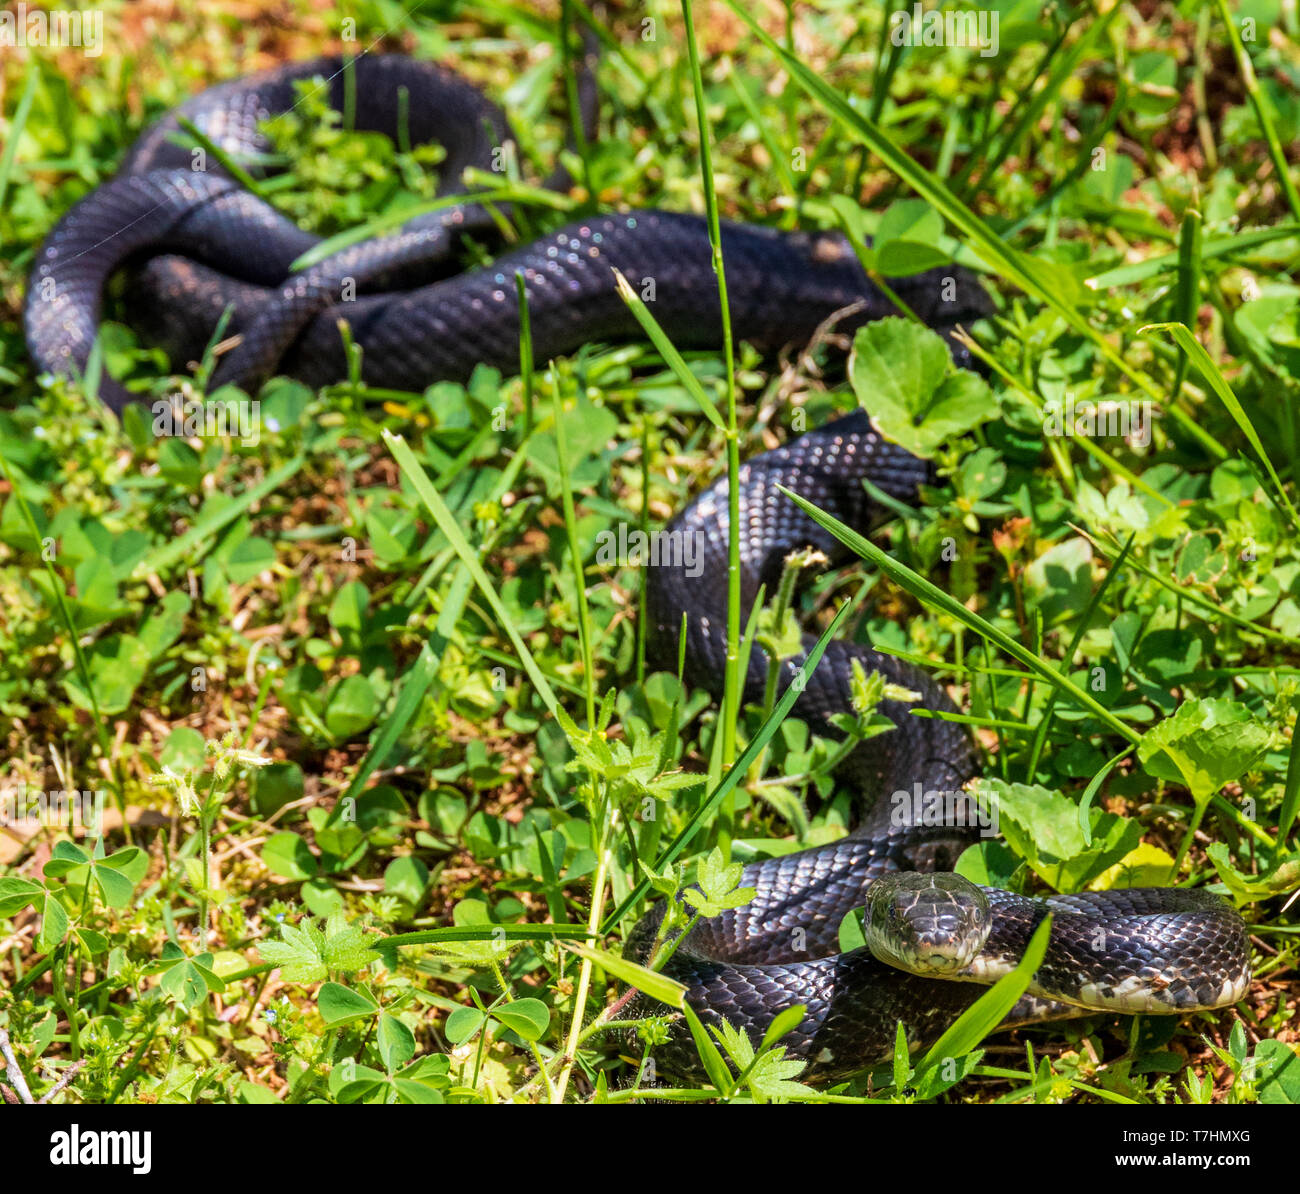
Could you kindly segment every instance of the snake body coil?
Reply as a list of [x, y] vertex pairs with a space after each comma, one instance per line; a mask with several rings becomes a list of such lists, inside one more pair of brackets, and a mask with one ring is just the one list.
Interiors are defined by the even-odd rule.
[[[200, 358], [227, 307], [234, 312], [225, 333], [241, 340], [220, 362], [213, 381], [250, 389], [277, 371], [319, 387], [349, 375], [338, 319], [346, 317], [362, 355], [362, 380], [374, 388], [421, 389], [433, 380], [465, 380], [478, 364], [518, 369], [519, 327], [515, 274], [523, 275], [537, 359], [571, 353], [587, 343], [641, 334], [634, 317], [617, 293], [614, 269], [623, 273], [679, 347], [714, 347], [721, 341], [718, 290], [704, 218], [654, 209], [583, 219], [502, 256], [488, 267], [447, 277], [462, 235], [494, 236], [494, 225], [482, 206], [466, 200], [413, 219], [393, 235], [354, 244], [296, 273], [290, 266], [320, 243], [193, 149], [175, 143], [183, 116], [233, 159], [252, 165], [272, 148], [260, 123], [294, 106], [294, 82], [327, 78], [333, 106], [343, 108], [345, 75], [341, 59], [325, 58], [274, 69], [208, 89], [161, 120], [138, 139], [119, 173], [65, 215], [41, 247], [31, 274], [25, 311], [26, 343], [41, 369], [64, 374], [83, 373], [98, 331], [106, 283], [122, 266], [137, 266], [127, 298], [131, 318], [179, 363]], [[897, 310], [867, 278], [845, 238], [727, 223], [722, 233], [735, 335], [767, 351], [805, 341], [824, 320], [852, 305], [856, 323]], [[394, 134], [399, 126], [399, 90], [408, 92], [410, 140], [443, 142], [443, 194], [457, 194], [465, 168], [492, 169], [495, 150], [511, 137], [504, 115], [467, 82], [440, 68], [392, 54], [355, 60], [355, 128]], [[922, 318], [938, 323], [972, 318], [987, 301], [968, 275], [949, 269], [900, 280], [899, 293]], [[99, 394], [119, 412], [134, 395], [107, 378]], [[942, 290], [936, 277], [952, 276], [954, 285]]]
[[[615, 268], [649, 299], [657, 319], [679, 347], [716, 346], [722, 338], [707, 226], [699, 217], [655, 210], [580, 219], [473, 272], [447, 276], [462, 235], [491, 236], [494, 223], [470, 197], [293, 273], [293, 262], [320, 243], [177, 139], [183, 115], [226, 153], [249, 162], [270, 147], [259, 123], [295, 105], [294, 83], [321, 75], [336, 109], [344, 106], [343, 63], [329, 58], [282, 67], [206, 90], [143, 134], [115, 179], [97, 189], [62, 219], [36, 255], [24, 314], [28, 346], [39, 367], [66, 375], [84, 372], [98, 331], [105, 285], [122, 266], [136, 269], [128, 297], [137, 321], [181, 362], [200, 357], [228, 307], [238, 346], [221, 360], [215, 379], [251, 389], [277, 371], [320, 386], [348, 375], [338, 319], [345, 316], [363, 353], [362, 378], [372, 387], [417, 389], [439, 379], [464, 380], [479, 363], [512, 369], [519, 358], [515, 273], [524, 277], [536, 354], [543, 359], [639, 331], [615, 287]], [[696, 925], [669, 964], [705, 1020], [729, 1020], [759, 1039], [775, 1013], [797, 1001], [809, 1011], [784, 1044], [818, 1076], [847, 1074], [890, 1054], [899, 1020], [915, 1042], [933, 1039], [978, 996], [980, 988], [927, 975], [990, 982], [1015, 962], [1046, 911], [1055, 915], [1050, 954], [1013, 1020], [1071, 1014], [1075, 1005], [1117, 1010], [1173, 1011], [1222, 1005], [1239, 997], [1249, 977], [1243, 924], [1222, 901], [1199, 893], [1157, 889], [1095, 893], [1040, 901], [952, 881], [899, 878], [949, 869], [978, 831], [959, 816], [937, 826], [897, 812], [894, 790], [957, 792], [977, 769], [966, 733], [949, 721], [912, 718], [903, 704], [881, 706], [898, 727], [851, 753], [839, 778], [859, 789], [866, 812], [852, 834], [836, 843], [747, 866], [742, 883], [758, 890], [752, 903]], [[851, 526], [866, 530], [876, 519], [864, 479], [899, 501], [913, 501], [928, 466], [878, 435], [859, 412], [749, 461], [741, 472], [742, 586], [747, 609], [764, 583], [771, 593], [788, 551], [809, 544], [838, 559], [839, 545], [776, 490], [784, 484]], [[722, 237], [734, 334], [767, 350], [806, 340], [823, 321], [851, 306], [850, 324], [894, 313], [842, 237], [727, 224]], [[410, 140], [443, 143], [445, 192], [454, 193], [467, 166], [488, 170], [510, 131], [502, 113], [458, 76], [403, 57], [375, 55], [354, 62], [355, 127], [394, 134], [405, 118]], [[721, 483], [698, 497], [673, 525], [704, 545], [702, 577], [670, 565], [651, 570], [646, 597], [652, 648], [673, 668], [681, 615], [688, 614], [687, 679], [717, 692], [724, 671], [728, 507]], [[857, 644], [833, 641], [793, 709], [817, 733], [834, 734], [830, 718], [847, 710], [853, 661], [919, 693], [925, 709], [951, 709], [944, 692], [916, 668]], [[987, 299], [968, 273], [947, 268], [896, 281], [896, 291], [924, 321], [944, 332], [987, 311]], [[837, 931], [845, 914], [871, 900], [870, 937], [889, 965], [869, 950], [838, 954]], [[693, 1071], [693, 1052], [678, 1033], [659, 1054], [666, 1068]], [[657, 907], [636, 928], [628, 948], [644, 959], [663, 913]], [[760, 697], [767, 665], [757, 652], [748, 662], [746, 697]], [[118, 411], [137, 396], [105, 378], [99, 394]], [[797, 659], [783, 664], [783, 685], [794, 677]]]
[[[687, 999], [706, 1023], [726, 1019], [759, 1041], [777, 1013], [796, 1002], [808, 1008], [802, 1023], [783, 1041], [789, 1054], [808, 1061], [805, 1077], [840, 1078], [891, 1056], [900, 1020], [914, 1045], [937, 1039], [982, 992], [974, 983], [992, 983], [1017, 963], [1034, 929], [1049, 911], [1054, 919], [1047, 956], [1007, 1024], [1076, 1016], [1080, 1009], [1168, 1013], [1223, 1006], [1240, 999], [1250, 981], [1248, 944], [1241, 918], [1225, 901], [1207, 892], [1143, 888], [1034, 899], [941, 876], [980, 834], [980, 819], [960, 789], [977, 773], [977, 760], [963, 728], [951, 721], [910, 716], [908, 705], [886, 701], [880, 707], [898, 727], [855, 748], [836, 776], [856, 788], [865, 812], [853, 832], [837, 842], [748, 865], [739, 883], [757, 891], [751, 903], [698, 923], [674, 952], [665, 971], [687, 986]], [[840, 562], [846, 550], [776, 488], [784, 485], [856, 530], [867, 532], [881, 517], [862, 484], [868, 480], [895, 501], [912, 501], [928, 472], [923, 462], [881, 438], [859, 411], [748, 461], [740, 473], [742, 623], [762, 584], [772, 593], [787, 553], [809, 545]], [[661, 666], [673, 667], [682, 612], [688, 614], [687, 679], [720, 695], [725, 663], [728, 512], [725, 477], [694, 500], [669, 528], [703, 545], [691, 560], [693, 580], [683, 564], [655, 567], [647, 577], [647, 611]], [[816, 733], [837, 736], [829, 718], [850, 708], [853, 662], [921, 695], [920, 708], [950, 710], [954, 706], [929, 677], [912, 665], [854, 642], [832, 641], [791, 708]], [[701, 1077], [691, 1039], [678, 1030], [657, 1053], [662, 1070]], [[868, 948], [840, 954], [837, 929], [848, 912], [868, 906]], [[663, 915], [657, 906], [633, 930], [630, 955], [646, 961]], [[767, 658], [756, 650], [748, 661], [745, 698], [762, 698]], [[944, 817], [926, 817], [911, 798], [915, 792], [947, 794]], [[782, 689], [795, 679], [802, 654], [783, 663]], [[954, 965], [950, 959], [978, 931], [976, 947]], [[634, 1011], [651, 1015], [655, 1005], [642, 999]]]

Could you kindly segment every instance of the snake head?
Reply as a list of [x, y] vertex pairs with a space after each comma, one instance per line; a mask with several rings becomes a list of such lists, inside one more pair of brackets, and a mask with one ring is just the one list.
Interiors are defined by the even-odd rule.
[[865, 936], [868, 948], [880, 961], [915, 974], [932, 977], [953, 976], [970, 965], [983, 947], [990, 929], [988, 900], [979, 887], [952, 873], [900, 873], [882, 877], [873, 883], [867, 892]]

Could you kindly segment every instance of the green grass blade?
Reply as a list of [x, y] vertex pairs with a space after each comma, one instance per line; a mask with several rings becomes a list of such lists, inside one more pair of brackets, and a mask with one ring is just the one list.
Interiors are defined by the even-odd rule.
[[1258, 435], [1236, 396], [1217, 366], [1189, 329], [1182, 323], [1170, 322], [1148, 325], [1140, 329], [1140, 334], [1161, 331], [1168, 332], [1206, 379], [1252, 447], [1272, 482], [1294, 528], [1300, 531], [1300, 518], [1286, 493]]
[[1126, 739], [1135, 743], [1141, 736], [1085, 692], [1016, 641], [955, 599], [836, 519], [784, 486], [777, 486], [816, 522], [852, 550], [873, 564], [924, 604], [956, 619], [1022, 663], [1027, 669], [1056, 687]]
[[553, 392], [554, 412], [554, 429], [560, 478], [563, 516], [578, 608], [578, 622], [581, 658], [583, 662], [587, 723], [589, 729], [596, 729], [595, 669], [592, 645], [592, 633], [582, 558], [579, 547], [576, 512], [568, 463], [560, 388], [557, 384]]
[[593, 935], [584, 924], [491, 924], [487, 925], [456, 925], [384, 936], [373, 941], [371, 948], [393, 946], [404, 947], [452, 941], [482, 941], [505, 940], [534, 941], [561, 940], [583, 940]]
[[585, 945], [575, 945], [568, 948], [602, 968], [621, 981], [648, 996], [677, 1009], [682, 1009], [686, 987], [677, 980], [608, 951]]
[[1277, 840], [1277, 846], [1280, 853], [1290, 833], [1300, 809], [1300, 720], [1293, 731], [1288, 758], [1288, 764], [1283, 798], [1279, 812]]
[[0, 210], [2, 210], [7, 192], [9, 182], [16, 157], [17, 147], [33, 106], [37, 86], [41, 79], [41, 71], [34, 64], [30, 64], [24, 89], [8, 131], [6, 142], [0, 156]]
[[546, 707], [563, 727], [572, 727], [572, 722], [560, 705], [552, 688], [521, 637], [503, 603], [483, 569], [477, 554], [466, 540], [458, 522], [430, 481], [404, 438], [384, 429], [381, 435], [398, 464], [471, 575], [513, 646], [524, 669]]
[[[1143, 261], [1118, 267], [1086, 279], [1084, 283], [1088, 288], [1100, 291], [1145, 281], [1179, 267], [1181, 259], [1181, 251], [1172, 251], [1150, 257]], [[1233, 236], [1213, 237], [1204, 240], [1200, 257], [1202, 262], [1242, 253], [1277, 240], [1300, 236], [1300, 224], [1285, 224], [1266, 229], [1244, 232]]]
[[647, 335], [669, 366], [677, 380], [696, 402], [701, 411], [717, 429], [726, 433], [727, 426], [714, 400], [708, 396], [699, 380], [690, 369], [658, 322], [621, 272], [614, 268], [616, 287], [619, 294]]

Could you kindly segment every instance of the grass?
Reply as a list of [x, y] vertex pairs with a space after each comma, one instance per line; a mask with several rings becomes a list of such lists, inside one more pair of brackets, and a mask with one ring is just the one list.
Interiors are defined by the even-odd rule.
[[[844, 533], [859, 562], [776, 595], [823, 637], [849, 636], [923, 662], [951, 687], [985, 754], [986, 789], [1008, 831], [962, 859], [965, 874], [1030, 893], [1166, 881], [1227, 892], [1251, 921], [1257, 981], [1236, 1010], [1182, 1019], [1104, 1017], [988, 1036], [1016, 983], [997, 988], [935, 1047], [833, 1087], [806, 1085], [780, 1050], [797, 1008], [758, 1043], [687, 1022], [710, 1082], [654, 1088], [678, 1101], [1296, 1102], [1299, 770], [1294, 732], [1300, 689], [1300, 555], [1295, 540], [1297, 253], [1295, 15], [1278, 5], [1161, 5], [1140, 23], [1129, 10], [1003, 5], [1000, 54], [893, 44], [879, 10], [829, 1], [808, 7], [656, 2], [604, 22], [577, 0], [542, 11], [511, 1], [453, 4], [441, 23], [380, 0], [358, 5], [356, 42], [446, 59], [506, 105], [520, 139], [514, 172], [484, 180], [522, 240], [592, 209], [657, 205], [706, 215], [724, 290], [718, 218], [875, 235], [873, 270], [939, 249], [987, 275], [999, 312], [974, 336], [988, 382], [890, 387], [925, 350], [924, 333], [893, 320], [859, 343], [849, 372], [833, 345], [775, 362], [740, 344], [680, 353], [659, 333], [653, 306], [624, 289], [647, 339], [546, 362], [521, 343], [521, 379], [482, 370], [466, 385], [373, 395], [351, 377], [318, 393], [282, 378], [263, 388], [260, 441], [155, 439], [135, 411], [115, 425], [78, 384], [35, 379], [17, 319], [33, 250], [60, 214], [113, 171], [142, 124], [204, 86], [264, 64], [340, 49], [339, 29], [297, 0], [298, 24], [233, 20], [192, 4], [151, 28], [125, 3], [104, 6], [113, 41], [98, 61], [67, 50], [6, 57], [0, 68], [0, 463], [0, 709], [5, 715], [0, 789], [111, 792], [101, 838], [57, 816], [0, 831], [0, 1021], [33, 1099], [65, 1080], [58, 1102], [628, 1102], [642, 1098], [656, 1023], [630, 1035], [620, 1019], [621, 943], [651, 902], [695, 879], [727, 901], [728, 865], [834, 839], [852, 817], [827, 775], [837, 750], [789, 717], [789, 698], [741, 709], [736, 660], [775, 624], [741, 621], [735, 570], [728, 621], [730, 699], [718, 706], [670, 673], [647, 671], [638, 569], [598, 562], [601, 531], [658, 525], [717, 474], [735, 480], [741, 459], [866, 402], [936, 465], [936, 482], [874, 542]], [[397, 145], [374, 180], [343, 132], [295, 128], [289, 172], [262, 186], [348, 243], [430, 203], [409, 146]], [[585, 21], [601, 40], [602, 136], [568, 152], [576, 104], [562, 31]], [[1149, 412], [1150, 442], [1113, 434], [1043, 434], [1068, 399]], [[166, 363], [119, 321], [104, 335], [102, 367], [166, 391]], [[535, 187], [564, 154], [579, 185], [559, 198]], [[671, 1011], [674, 985], [641, 976]]]

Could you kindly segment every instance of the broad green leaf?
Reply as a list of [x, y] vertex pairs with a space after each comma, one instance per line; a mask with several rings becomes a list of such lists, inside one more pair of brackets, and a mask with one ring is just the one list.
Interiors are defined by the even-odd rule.
[[27, 905], [36, 903], [46, 891], [42, 885], [16, 876], [2, 876], [0, 880], [0, 918], [11, 917]]
[[301, 926], [283, 925], [281, 929], [283, 939], [279, 941], [268, 940], [258, 944], [258, 949], [265, 961], [280, 968], [285, 981], [297, 983], [310, 983], [324, 979], [329, 971], [322, 957], [324, 936], [313, 924], [305, 923]]
[[802, 1021], [807, 1009], [804, 1004], [795, 1004], [784, 1009], [775, 1016], [765, 1032], [760, 1047], [760, 1052], [767, 1049], [797, 1027]]
[[1271, 732], [1243, 706], [1226, 699], [1201, 699], [1184, 702], [1171, 716], [1159, 722], [1143, 735], [1138, 748], [1138, 755], [1148, 773], [1160, 778], [1187, 786], [1198, 805], [1205, 804], [1223, 786], [1238, 779], [1259, 762], [1271, 742]]
[[47, 893], [41, 906], [42, 924], [34, 944], [38, 953], [45, 954], [52, 952], [63, 940], [67, 932], [69, 922], [67, 913], [59, 899], [52, 893]]
[[497, 1007], [492, 1010], [492, 1016], [526, 1041], [537, 1041], [543, 1036], [550, 1023], [550, 1011], [542, 1001], [532, 998], [523, 998]]
[[979, 780], [975, 790], [995, 808], [998, 827], [1013, 852], [1027, 861], [1032, 869], [1056, 891], [1074, 892], [1131, 852], [1141, 840], [1140, 822], [1094, 809], [1089, 812], [1090, 832], [1086, 834], [1080, 824], [1077, 806], [1065, 795], [1037, 785], [1014, 784], [988, 777]]
[[1279, 1104], [1300, 1105], [1300, 1056], [1295, 1047], [1279, 1040], [1265, 1039], [1256, 1046], [1254, 1058], [1258, 1082], [1257, 1091], [1259, 1102], [1267, 1104]]
[[294, 880], [302, 880], [310, 878], [316, 874], [318, 867], [317, 861], [304, 840], [298, 834], [288, 831], [282, 831], [271, 836], [263, 845], [261, 855], [263, 862], [272, 873]]
[[416, 1046], [414, 1035], [409, 1027], [397, 1017], [387, 1012], [382, 1012], [379, 1018], [377, 1037], [377, 1044], [385, 1066], [390, 1074], [399, 1069], [413, 1058]]
[[1220, 879], [1228, 888], [1239, 907], [1278, 895], [1287, 894], [1300, 888], [1300, 855], [1292, 855], [1279, 861], [1269, 872], [1261, 876], [1245, 875], [1234, 866], [1227, 846], [1217, 841], [1208, 847], [1206, 853], [1215, 867]]
[[951, 369], [951, 355], [939, 334], [903, 318], [890, 317], [870, 323], [856, 333], [849, 370], [854, 392], [882, 435], [924, 459], [932, 456], [940, 446], [997, 415], [997, 402], [986, 383], [973, 372]]
[[317, 993], [317, 1007], [325, 1023], [329, 1026], [372, 1015], [380, 1010], [378, 1005], [368, 996], [355, 989], [333, 982], [324, 982]]

